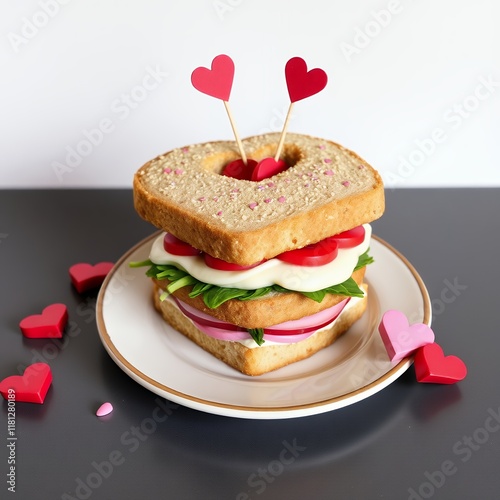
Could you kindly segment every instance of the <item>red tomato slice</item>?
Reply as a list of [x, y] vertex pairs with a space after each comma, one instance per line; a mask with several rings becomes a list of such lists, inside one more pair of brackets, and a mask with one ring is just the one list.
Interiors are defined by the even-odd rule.
[[338, 234], [333, 237], [337, 243], [339, 248], [352, 248], [359, 245], [364, 242], [365, 234], [365, 228], [361, 225], [352, 229]]
[[179, 239], [170, 233], [166, 233], [164, 238], [164, 242], [163, 244], [165, 251], [173, 255], [184, 256], [195, 256], [201, 254], [200, 250], [193, 247], [189, 244]]
[[291, 264], [311, 267], [324, 265], [333, 261], [337, 257], [338, 251], [338, 244], [334, 237], [329, 237], [317, 243], [309, 245], [300, 249], [297, 249], [285, 252], [277, 256], [278, 259]]
[[221, 259], [216, 258], [210, 255], [205, 253], [204, 256], [204, 260], [207, 266], [217, 270], [232, 271], [238, 271], [250, 269], [260, 265], [263, 261], [251, 265], [245, 266], [240, 265], [233, 263], [227, 262]]

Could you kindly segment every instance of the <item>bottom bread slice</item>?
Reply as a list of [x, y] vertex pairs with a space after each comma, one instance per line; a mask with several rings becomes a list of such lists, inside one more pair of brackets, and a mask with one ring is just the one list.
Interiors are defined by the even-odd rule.
[[216, 339], [202, 332], [169, 300], [160, 301], [159, 297], [160, 293], [158, 286], [154, 283], [154, 291], [153, 295], [154, 305], [165, 321], [192, 341], [217, 358], [235, 369], [247, 375], [254, 376], [261, 375], [307, 358], [331, 344], [344, 333], [348, 330], [350, 326], [362, 316], [367, 307], [367, 285], [363, 283], [362, 287], [365, 292], [364, 298], [358, 299], [341, 313], [331, 327], [320, 331], [300, 342], [289, 344], [272, 345], [250, 348], [238, 342]]

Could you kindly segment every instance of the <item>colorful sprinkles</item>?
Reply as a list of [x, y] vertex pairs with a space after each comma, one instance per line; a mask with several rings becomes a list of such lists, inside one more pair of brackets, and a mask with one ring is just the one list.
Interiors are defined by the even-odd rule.
[[180, 175], [184, 174], [184, 170], [179, 168], [173, 170], [167, 166], [163, 171], [165, 174], [169, 174], [173, 172], [174, 172], [175, 175]]

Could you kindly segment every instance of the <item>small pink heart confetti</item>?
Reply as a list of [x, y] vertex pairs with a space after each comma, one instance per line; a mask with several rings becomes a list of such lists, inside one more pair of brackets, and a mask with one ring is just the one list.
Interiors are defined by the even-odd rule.
[[435, 335], [431, 328], [427, 325], [421, 323], [417, 323], [410, 326], [405, 314], [396, 310], [389, 310], [383, 314], [382, 320], [379, 326], [379, 331], [389, 357], [393, 362], [397, 362], [414, 352], [418, 348], [434, 342]]
[[101, 417], [109, 414], [113, 411], [113, 407], [111, 403], [107, 402], [105, 402], [100, 406], [96, 412], [96, 416]]

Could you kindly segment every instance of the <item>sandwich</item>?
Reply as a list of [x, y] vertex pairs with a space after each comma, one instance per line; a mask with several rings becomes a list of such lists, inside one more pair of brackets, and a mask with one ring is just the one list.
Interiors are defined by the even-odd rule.
[[[148, 267], [146, 274], [152, 281], [152, 304], [167, 323], [221, 361], [247, 375], [261, 375], [307, 358], [330, 345], [362, 316], [366, 308], [368, 288], [364, 281], [366, 266], [373, 261], [369, 253], [371, 230], [370, 223], [380, 217], [384, 210], [384, 188], [379, 173], [352, 151], [330, 141], [306, 135], [289, 133], [283, 147], [278, 171], [258, 176], [234, 174], [234, 164], [239, 158], [238, 149], [233, 141], [216, 141], [174, 149], [146, 163], [134, 176], [134, 206], [140, 216], [162, 231], [151, 246], [149, 259], [131, 265]], [[242, 140], [250, 158], [246, 167], [253, 170], [276, 151], [280, 134], [271, 133]]]

